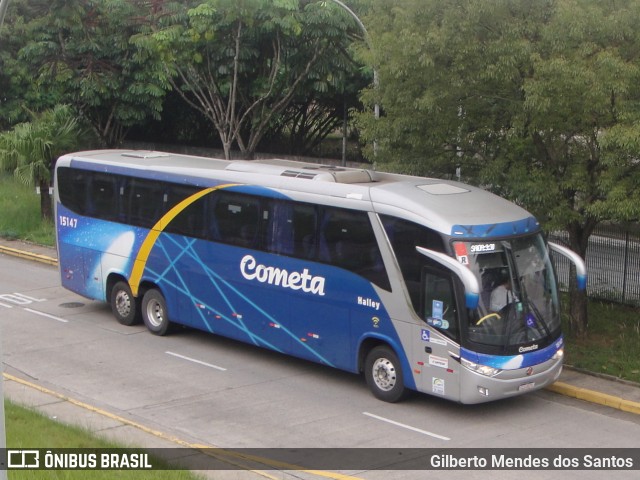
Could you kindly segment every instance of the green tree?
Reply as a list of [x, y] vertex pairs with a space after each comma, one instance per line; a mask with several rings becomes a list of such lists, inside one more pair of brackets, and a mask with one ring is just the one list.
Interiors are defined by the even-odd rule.
[[342, 71], [335, 69], [331, 77], [336, 79], [331, 84], [324, 82], [317, 82], [315, 78], [309, 78], [304, 84], [287, 108], [277, 117], [268, 134], [284, 141], [287, 154], [296, 155], [309, 155], [314, 149], [318, 147], [329, 134], [344, 126], [344, 121], [349, 121], [350, 113], [363, 109], [359, 100], [360, 91], [371, 83], [371, 75], [363, 70], [360, 65], [349, 59], [351, 55], [347, 54], [344, 62], [341, 66]]
[[129, 127], [141, 122], [148, 117], [159, 117], [164, 94], [169, 85], [165, 82], [161, 67], [128, 41], [138, 31], [150, 5], [144, 0], [15, 0], [16, 6], [11, 5], [8, 17], [12, 15], [12, 7], [18, 21], [7, 29], [7, 36], [20, 43], [19, 51], [11, 65], [15, 71], [21, 74], [27, 89], [22, 100], [32, 110], [37, 111], [62, 103], [72, 104], [88, 120], [104, 145], [116, 146], [121, 143]]
[[32, 122], [22, 123], [14, 126], [12, 130], [0, 133], [0, 165], [3, 170], [13, 171], [16, 178], [26, 185], [39, 187], [41, 199], [41, 214], [43, 219], [52, 219], [52, 206], [49, 190], [51, 183], [51, 175], [56, 159], [61, 155], [87, 145], [91, 138], [78, 119], [77, 113], [68, 105], [60, 105], [33, 116]]
[[153, 27], [148, 35], [137, 36], [136, 43], [155, 53], [166, 67], [169, 80], [187, 103], [207, 118], [219, 135], [226, 157], [230, 158], [232, 146], [236, 146], [246, 158], [251, 158], [260, 140], [290, 104], [305, 82], [312, 79], [315, 89], [337, 82], [343, 77], [345, 48], [349, 41], [349, 31], [355, 31], [353, 21], [332, 2], [303, 0], [202, 0], [188, 2], [189, 9], [181, 10], [176, 4], [161, 2], [150, 22]]
[[25, 16], [31, 18], [37, 14], [21, 0], [13, 0], [7, 14], [7, 20], [0, 31], [0, 131], [10, 128], [11, 126], [29, 119], [28, 111], [23, 107], [28, 105], [31, 109], [39, 110], [39, 106], [33, 103], [33, 98], [28, 95], [33, 86], [32, 76], [24, 64], [18, 59], [18, 52], [24, 44], [24, 26]]
[[[444, 0], [375, 1], [372, 13], [365, 18], [374, 43], [373, 53], [363, 52], [369, 62], [379, 65], [380, 88], [368, 90], [363, 98], [370, 104], [378, 99], [385, 114], [377, 122], [363, 114], [358, 119], [370, 143], [377, 142], [376, 162], [414, 173], [452, 177], [459, 166], [466, 180], [482, 185], [527, 207], [543, 222], [548, 230], [562, 229], [569, 233], [569, 246], [585, 258], [589, 238], [599, 221], [639, 219], [640, 215], [638, 148], [640, 144], [640, 34], [636, 26], [640, 18], [640, 3], [636, 0], [594, 2], [587, 0], [482, 0], [466, 1]], [[587, 331], [586, 296], [571, 290], [571, 325], [578, 334]]]

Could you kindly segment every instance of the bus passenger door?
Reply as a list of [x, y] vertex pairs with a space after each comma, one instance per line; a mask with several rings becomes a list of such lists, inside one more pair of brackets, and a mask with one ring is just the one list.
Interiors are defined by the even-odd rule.
[[460, 352], [460, 304], [457, 299], [455, 276], [449, 271], [437, 268], [424, 267], [422, 271], [420, 317], [424, 323], [415, 327], [420, 330], [419, 334], [420, 344], [415, 356], [417, 365], [414, 365], [415, 373], [421, 372], [418, 376], [418, 389], [424, 392], [457, 400], [460, 390], [459, 385], [460, 365], [458, 361]]

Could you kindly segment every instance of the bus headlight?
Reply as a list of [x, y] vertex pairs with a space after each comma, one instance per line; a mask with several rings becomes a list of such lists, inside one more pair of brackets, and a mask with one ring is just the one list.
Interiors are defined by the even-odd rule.
[[564, 351], [563, 348], [559, 348], [553, 356], [552, 359], [555, 360], [560, 360], [562, 359], [564, 355]]
[[493, 377], [499, 374], [502, 370], [491, 367], [485, 365], [477, 364], [463, 358], [462, 357], [461, 362], [463, 366], [472, 371], [488, 377]]

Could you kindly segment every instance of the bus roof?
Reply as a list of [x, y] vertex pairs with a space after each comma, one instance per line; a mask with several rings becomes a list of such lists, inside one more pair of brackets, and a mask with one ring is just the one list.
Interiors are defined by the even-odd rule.
[[474, 238], [519, 234], [539, 230], [538, 222], [525, 210], [515, 204], [482, 189], [454, 181], [387, 173], [364, 169], [332, 166], [280, 159], [254, 160], [228, 160], [146, 150], [96, 150], [67, 154], [58, 161], [58, 165], [100, 165], [100, 170], [117, 173], [158, 172], [175, 181], [187, 181], [187, 178], [211, 179], [263, 186], [289, 192], [303, 193], [331, 197], [334, 205], [338, 197], [344, 199], [346, 203], [370, 202], [374, 211], [407, 219], [455, 237]]

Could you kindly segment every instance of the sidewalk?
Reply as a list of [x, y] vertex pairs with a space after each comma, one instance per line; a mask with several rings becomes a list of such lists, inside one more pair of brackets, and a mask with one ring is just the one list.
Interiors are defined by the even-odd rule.
[[[18, 377], [5, 373], [4, 391], [6, 396], [17, 403], [35, 407], [42, 411], [51, 411], [57, 418], [68, 423], [80, 423], [94, 431], [115, 436], [123, 435], [130, 440], [147, 447], [160, 447], [164, 446], [194, 448], [199, 446], [114, 415], [29, 382]], [[570, 397], [635, 414], [640, 415], [640, 385], [633, 383], [602, 375], [596, 375], [566, 367], [557, 382], [547, 388], [547, 390]], [[5, 254], [33, 260], [57, 266], [56, 252], [54, 248], [41, 246], [18, 241], [0, 239], [0, 255]], [[232, 478], [273, 477], [260, 471], [245, 472], [239, 471], [227, 472], [228, 475], [220, 476], [221, 471], [216, 471], [216, 478]]]

